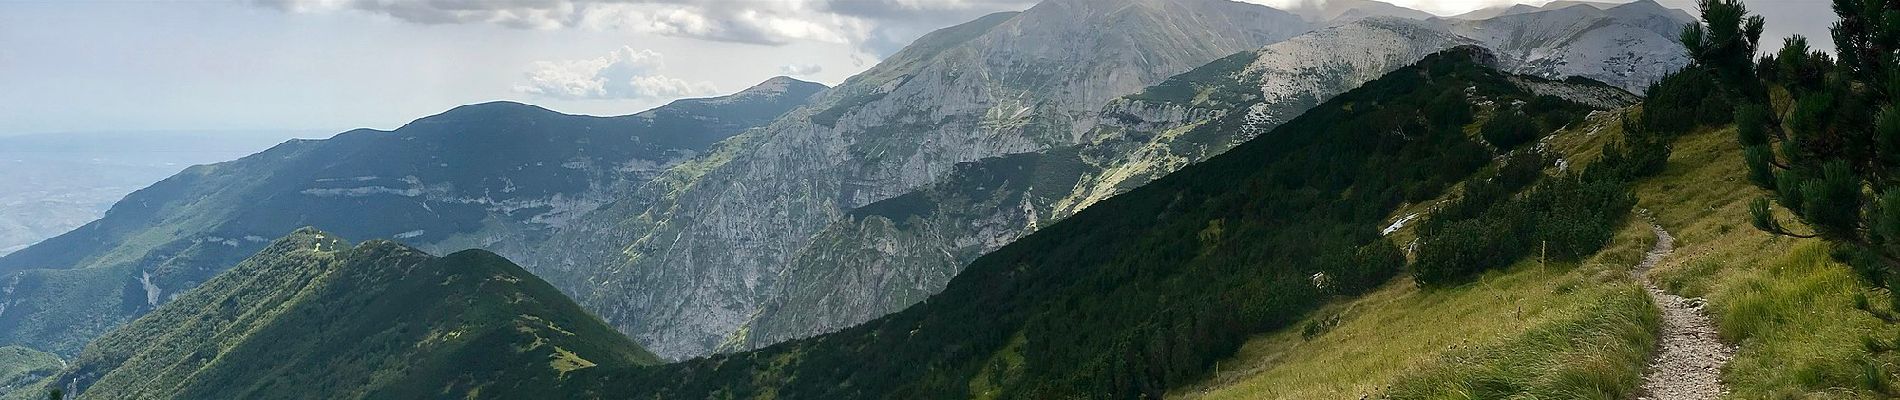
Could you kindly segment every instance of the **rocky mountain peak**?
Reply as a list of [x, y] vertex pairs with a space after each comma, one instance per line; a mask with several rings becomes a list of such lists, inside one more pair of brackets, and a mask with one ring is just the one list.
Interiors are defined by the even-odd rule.
[[819, 83], [800, 80], [786, 76], [776, 76], [738, 92], [724, 96], [702, 99], [681, 100], [681, 102], [700, 102], [713, 105], [726, 104], [749, 101], [770, 101], [787, 97], [805, 99], [830, 87]]

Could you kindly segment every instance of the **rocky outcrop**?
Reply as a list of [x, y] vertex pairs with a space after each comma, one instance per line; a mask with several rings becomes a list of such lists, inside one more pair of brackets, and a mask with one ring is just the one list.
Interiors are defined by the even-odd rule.
[[1688, 56], [1676, 39], [1683, 26], [1695, 21], [1684, 12], [1664, 7], [1651, 0], [1640, 0], [1606, 9], [1587, 5], [1577, 5], [1544, 11], [1510, 14], [1484, 20], [1451, 22], [1448, 26], [1460, 35], [1475, 39], [1497, 52], [1512, 72], [1553, 78], [1580, 76], [1611, 84], [1639, 94], [1654, 82], [1688, 64]]

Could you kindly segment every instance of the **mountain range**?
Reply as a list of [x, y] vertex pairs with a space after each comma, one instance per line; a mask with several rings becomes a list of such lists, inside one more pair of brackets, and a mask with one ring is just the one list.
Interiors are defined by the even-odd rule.
[[[56, 387], [86, 398], [889, 398], [1156, 397], [1197, 377], [1208, 362], [1227, 356], [1247, 336], [1285, 328], [1333, 296], [1350, 296], [1375, 288], [1400, 272], [1407, 256], [1379, 230], [1402, 206], [1438, 196], [1455, 182], [1489, 182], [1524, 145], [1471, 136], [1508, 120], [1496, 105], [1540, 103], [1517, 111], [1556, 127], [1576, 124], [1588, 112], [1630, 105], [1635, 97], [1595, 80], [1554, 81], [1503, 72], [1498, 56], [1476, 45], [1455, 45], [1326, 100], [1271, 128], [1243, 114], [1215, 118], [1198, 128], [1225, 131], [1269, 129], [1223, 152], [1088, 207], [975, 260], [927, 301], [844, 330], [749, 351], [665, 364], [522, 268], [491, 252], [467, 249], [441, 258], [385, 239], [352, 245], [333, 235], [306, 227], [273, 242], [244, 262], [94, 341], [36, 388], [9, 394], [21, 400]], [[1176, 78], [1212, 88], [1259, 86], [1234, 63], [1218, 63]], [[1430, 165], [1436, 167], [1394, 171], [1396, 165]]]
[[98, 220], [0, 259], [0, 289], [10, 295], [0, 299], [0, 339], [70, 357], [89, 339], [149, 311], [264, 248], [273, 239], [302, 226], [318, 226], [346, 237], [392, 238], [437, 252], [486, 247], [500, 252], [538, 239], [672, 166], [694, 158], [726, 138], [770, 121], [824, 88], [820, 85], [777, 77], [745, 91], [726, 97], [681, 100], [643, 113], [609, 118], [567, 115], [524, 104], [501, 102], [465, 106], [415, 121], [393, 131], [355, 130], [322, 140], [294, 140], [231, 162], [196, 166], [128, 196]]
[[607, 118], [566, 115], [518, 103], [490, 103], [461, 107], [390, 131], [356, 130], [325, 140], [297, 140], [236, 161], [196, 167], [127, 197], [96, 222], [0, 259], [0, 340], [70, 357], [80, 355], [85, 342], [162, 306], [270, 245], [270, 238], [309, 225], [347, 237], [391, 238], [431, 253], [481, 248], [515, 259], [662, 359], [682, 359], [764, 346], [850, 327], [902, 309], [945, 289], [968, 263], [1133, 189], [1251, 142], [1331, 98], [1441, 50], [1467, 44], [1489, 47], [1503, 70], [1555, 79], [1577, 75], [1639, 93], [1651, 81], [1688, 63], [1672, 36], [1683, 15], [1647, 1], [1609, 8], [1573, 7], [1517, 13], [1481, 20], [1430, 19], [1378, 4], [1290, 12], [1222, 0], [1048, 0], [1022, 12], [994, 14], [931, 34], [833, 89], [780, 77], [729, 97], [684, 100], [640, 114]]
[[[780, 77], [728, 96], [685, 100], [620, 118], [569, 115], [511, 101], [462, 106], [391, 131], [355, 130], [324, 140], [296, 140], [235, 161], [195, 167], [129, 196], [92, 224], [0, 258], [0, 400], [39, 399], [56, 390], [84, 399], [311, 398], [608, 398], [841, 399], [872, 398], [1695, 398], [1900, 397], [1900, 311], [1885, 250], [1839, 239], [1842, 219], [1867, 218], [1867, 241], [1899, 228], [1884, 208], [1880, 118], [1863, 118], [1883, 76], [1855, 76], [1854, 61], [1794, 47], [1763, 57], [1706, 51], [1733, 31], [1710, 31], [1701, 44], [1675, 42], [1694, 17], [1647, 0], [1618, 4], [1575, 1], [1498, 7], [1445, 18], [1370, 0], [1305, 1], [1284, 9], [1224, 0], [1046, 0], [1020, 12], [995, 13], [932, 33], [835, 87]], [[1871, 142], [1858, 154], [1816, 138]], [[1809, 157], [1862, 158], [1825, 166]]]

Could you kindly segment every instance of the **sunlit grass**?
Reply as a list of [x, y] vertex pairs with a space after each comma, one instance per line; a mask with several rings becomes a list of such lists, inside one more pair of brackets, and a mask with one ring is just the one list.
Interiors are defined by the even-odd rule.
[[[1489, 273], [1477, 281], [1453, 288], [1422, 289], [1403, 278], [1359, 299], [1330, 306], [1294, 329], [1254, 339], [1221, 366], [1218, 375], [1175, 392], [1178, 397], [1213, 399], [1306, 398], [1358, 398], [1363, 395], [1377, 397], [1396, 385], [1414, 395], [1438, 390], [1423, 383], [1438, 383], [1450, 388], [1500, 383], [1556, 393], [1627, 393], [1634, 388], [1641, 362], [1654, 342], [1655, 312], [1623, 267], [1589, 261], [1583, 264], [1541, 266], [1529, 259], [1505, 271]], [[1618, 234], [1619, 248], [1643, 245], [1633, 234]], [[1309, 340], [1306, 326], [1317, 326]], [[1640, 362], [1627, 366], [1632, 356]]]

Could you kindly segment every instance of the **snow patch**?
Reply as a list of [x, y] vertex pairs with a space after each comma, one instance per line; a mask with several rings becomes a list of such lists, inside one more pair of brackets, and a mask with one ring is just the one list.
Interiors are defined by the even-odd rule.
[[1381, 230], [1381, 235], [1389, 235], [1404, 227], [1408, 223], [1420, 215], [1417, 213], [1412, 213], [1397, 220]]

